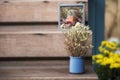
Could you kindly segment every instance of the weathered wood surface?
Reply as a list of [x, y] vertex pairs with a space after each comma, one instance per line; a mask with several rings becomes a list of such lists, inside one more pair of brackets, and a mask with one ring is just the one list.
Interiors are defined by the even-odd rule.
[[0, 28], [0, 34], [8, 34], [13, 32], [14, 34], [17, 33], [27, 32], [25, 33], [29, 32], [33, 33], [34, 32], [49, 31], [52, 31], [50, 32], [54, 31], [58, 31], [58, 25], [54, 24], [49, 24], [51, 25], [47, 24], [43, 25], [39, 24], [41, 25], [1, 25]]
[[[59, 31], [42, 31], [32, 32], [28, 32], [24, 31], [26, 32], [11, 32], [7, 33], [1, 32], [0, 37], [0, 57], [57, 57], [57, 56], [61, 57], [65, 56], [64, 57], [68, 55], [67, 53], [68, 53], [66, 49], [65, 50], [64, 38], [65, 40], [63, 33]], [[88, 50], [88, 52], [86, 56], [91, 56], [91, 50], [92, 49]]]
[[83, 74], [70, 74], [69, 71], [68, 63], [70, 63], [66, 60], [57, 60], [51, 61], [53, 60], [47, 61], [49, 60], [43, 61], [43, 60], [41, 61], [0, 61], [0, 80], [98, 80], [97, 76], [93, 70], [92, 67], [91, 62], [88, 62], [85, 66], [85, 73]]
[[6, 34], [0, 35], [0, 57], [41, 57], [45, 56], [49, 57], [52, 56], [50, 57], [59, 56], [65, 56], [67, 55], [66, 52], [64, 44], [64, 36], [58, 32], [54, 33], [48, 32], [43, 33], [39, 32], [33, 32], [31, 35], [31, 32], [26, 34], [26, 31], [24, 34], [24, 32], [20, 34], [18, 33], [17, 35], [16, 33], [10, 34]]
[[71, 3], [73, 4], [78, 2], [81, 1], [87, 2], [87, 0], [46, 0], [48, 1], [44, 0], [0, 0], [0, 22], [53, 22], [58, 21], [58, 2], [63, 3]]
[[[63, 3], [79, 3], [80, 1], [87, 2], [87, 0], [47, 0], [0, 0], [0, 57], [57, 57], [55, 56], [60, 57], [67, 56], [67, 52], [64, 47], [65, 47], [64, 42], [64, 37], [62, 33], [57, 32], [58, 28], [57, 23], [56, 23], [58, 19], [58, 2]], [[32, 21], [32, 23], [36, 22], [40, 24], [36, 25], [30, 24], [29, 25], [25, 23], [31, 23]], [[20, 23], [24, 23], [26, 24], [24, 26], [23, 24], [21, 25]], [[55, 24], [51, 24], [51, 22], [55, 22]], [[91, 51], [90, 54], [88, 52], [88, 56], [91, 55]], [[11, 22], [12, 22], [14, 23], [11, 24]], [[10, 24], [9, 26], [8, 23], [10, 23]], [[44, 26], [43, 24], [44, 22]], [[48, 23], [50, 24], [47, 24]], [[3, 25], [4, 24], [6, 25]], [[16, 24], [18, 25], [15, 25]]]

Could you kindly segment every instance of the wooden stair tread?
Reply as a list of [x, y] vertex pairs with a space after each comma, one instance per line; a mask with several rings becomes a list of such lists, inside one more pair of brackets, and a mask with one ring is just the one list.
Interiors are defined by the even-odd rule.
[[96, 80], [98, 79], [96, 74], [95, 73], [92, 68], [92, 65], [87, 63], [85, 67], [85, 73], [83, 74], [70, 74], [68, 70], [69, 70], [68, 67], [69, 63], [68, 60], [49, 60], [51, 61], [46, 60], [42, 60], [40, 61], [1, 61], [0, 64], [0, 80]]

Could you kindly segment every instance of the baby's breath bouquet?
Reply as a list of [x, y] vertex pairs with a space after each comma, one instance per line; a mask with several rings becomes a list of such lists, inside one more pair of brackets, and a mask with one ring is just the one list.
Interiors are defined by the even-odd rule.
[[100, 54], [99, 52], [99, 54], [95, 55], [92, 57], [93, 61], [93, 63], [95, 66], [96, 73], [97, 73], [100, 80], [120, 80], [120, 53], [115, 53], [118, 48], [119, 50], [119, 44], [115, 43], [116, 42], [103, 41], [100, 46], [99, 49]]
[[89, 26], [86, 26], [78, 22], [74, 25], [76, 26], [72, 26], [70, 29], [66, 30], [63, 31], [65, 36], [65, 41], [66, 47], [68, 51], [69, 54], [70, 52], [70, 56], [77, 57], [86, 55], [86, 51], [87, 52], [89, 48], [92, 48], [92, 46], [90, 42], [88, 41], [91, 39], [92, 33], [89, 29]]

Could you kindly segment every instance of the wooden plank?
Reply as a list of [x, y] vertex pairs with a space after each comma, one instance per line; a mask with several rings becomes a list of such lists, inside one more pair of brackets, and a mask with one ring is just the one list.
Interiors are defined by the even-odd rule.
[[[44, 2], [52, 2], [57, 1], [62, 3], [63, 2], [69, 3], [82, 2], [87, 2], [89, 0], [77, 0], [71, 1], [73, 0], [69, 1], [71, 0], [46, 0], [48, 1], [44, 0], [7, 0], [8, 3], [9, 1], [12, 2], [10, 1], [15, 2], [37, 2], [35, 1]], [[0, 2], [6, 2], [6, 0], [0, 0]]]
[[6, 25], [8, 26], [4, 25], [1, 25], [0, 28], [0, 34], [11, 34], [9, 33], [14, 34], [16, 34], [19, 33], [17, 34], [28, 33], [26, 34], [31, 33], [37, 33], [38, 32], [39, 33], [44, 31], [46, 31], [44, 32], [49, 31], [47, 32], [52, 31], [50, 32], [54, 31], [58, 31], [58, 26], [55, 24], [48, 24], [44, 25]]
[[[1, 0], [0, 3], [0, 22], [32, 22], [30, 21], [35, 22], [53, 22], [58, 21], [58, 6], [58, 0], [46, 0], [48, 1], [42, 0], [6, 0], [8, 1], [4, 0]], [[77, 0], [73, 1], [66, 0], [68, 1], [63, 0], [61, 1], [59, 1], [61, 3], [74, 3], [78, 2]], [[81, 1], [85, 1], [87, 0], [83, 0]]]
[[2, 35], [1, 33], [0, 38], [0, 57], [44, 57], [44, 56], [48, 57], [52, 56], [50, 57], [61, 56], [66, 56], [67, 54], [66, 55], [66, 50], [64, 48], [64, 36], [63, 38], [62, 34], [57, 34], [55, 33], [51, 34], [47, 33], [49, 34], [43, 34], [39, 33], [41, 34], [18, 34], [20, 35], [16, 34], [4, 34]]
[[20, 2], [9, 1], [8, 3], [2, 3], [0, 6], [0, 11], [1, 9], [0, 16], [0, 21], [3, 22], [19, 22], [17, 21], [24, 22], [29, 22], [34, 21], [32, 22], [44, 21], [42, 22], [47, 21], [52, 21], [50, 22], [54, 21], [57, 21], [58, 17], [57, 19], [57, 2], [50, 3], [36, 2], [38, 1], [34, 2], [22, 2], [18, 1]]
[[[57, 31], [55, 32], [51, 31], [53, 32], [46, 31], [48, 32], [44, 31], [46, 32], [42, 31], [44, 32], [38, 32], [34, 33], [28, 32], [29, 33], [25, 32], [25, 33], [20, 32], [18, 33], [0, 34], [0, 57], [63, 57], [67, 56], [67, 50], [65, 48], [64, 40], [64, 36], [61, 32]], [[91, 56], [91, 50], [92, 49], [88, 50], [86, 57], [87, 56]]]
[[69, 63], [68, 60], [52, 60], [50, 61], [47, 60], [43, 61], [9, 61], [11, 62], [7, 61], [1, 61], [0, 64], [0, 80], [98, 80], [98, 78], [96, 74], [95, 73], [92, 68], [91, 63], [90, 61], [84, 61], [86, 62], [85, 67], [85, 73], [83, 74], [70, 74], [68, 70], [69, 70], [69, 65], [68, 67]]
[[0, 32], [0, 35], [16, 35], [20, 36], [17, 34], [21, 34], [19, 35], [23, 34], [27, 34], [28, 36], [28, 34], [33, 35], [41, 35], [54, 34], [62, 34], [62, 32], [60, 31], [23, 31], [19, 32]]

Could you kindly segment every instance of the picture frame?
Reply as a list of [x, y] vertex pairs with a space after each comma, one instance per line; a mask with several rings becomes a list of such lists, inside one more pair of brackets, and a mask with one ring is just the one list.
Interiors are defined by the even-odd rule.
[[83, 24], [85, 24], [85, 4], [84, 3], [74, 4], [63, 4], [59, 3], [58, 6], [58, 30], [64, 29], [68, 29], [72, 26], [74, 26], [77, 21], [78, 21]]

